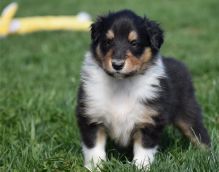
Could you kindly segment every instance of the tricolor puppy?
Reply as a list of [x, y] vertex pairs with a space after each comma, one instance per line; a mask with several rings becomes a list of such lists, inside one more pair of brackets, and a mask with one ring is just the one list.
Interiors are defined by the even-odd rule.
[[163, 42], [163, 31], [157, 23], [143, 16], [143, 18], [128, 10], [124, 10], [99, 17], [91, 27], [91, 50], [86, 55], [81, 73], [81, 80], [78, 97], [77, 112], [78, 123], [81, 133], [85, 167], [92, 169], [98, 165], [102, 160], [106, 160], [105, 144], [108, 136], [121, 146], [133, 145], [133, 162], [136, 166], [148, 168], [153, 161], [156, 154], [162, 131], [167, 124], [172, 124], [178, 128], [186, 136], [194, 143], [210, 146], [210, 140], [207, 132], [203, 124], [201, 110], [196, 100], [190, 75], [187, 70], [184, 64], [176, 60], [170, 58], [166, 58], [160, 55], [159, 50]]

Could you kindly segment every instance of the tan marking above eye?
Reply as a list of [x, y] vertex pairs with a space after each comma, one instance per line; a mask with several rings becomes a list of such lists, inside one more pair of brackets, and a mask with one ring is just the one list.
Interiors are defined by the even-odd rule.
[[114, 34], [112, 30], [108, 30], [106, 34], [107, 39], [111, 39], [110, 40], [114, 39]]
[[136, 32], [137, 31], [131, 31], [128, 36], [128, 38], [129, 42], [137, 40], [138, 36]]

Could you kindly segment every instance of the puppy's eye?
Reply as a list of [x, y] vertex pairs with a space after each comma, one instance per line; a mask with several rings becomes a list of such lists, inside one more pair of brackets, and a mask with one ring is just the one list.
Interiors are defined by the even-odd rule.
[[111, 39], [107, 39], [105, 42], [107, 46], [110, 46], [112, 44], [113, 40]]
[[137, 40], [132, 40], [134, 41], [130, 41], [130, 45], [133, 47], [136, 47], [137, 45]]

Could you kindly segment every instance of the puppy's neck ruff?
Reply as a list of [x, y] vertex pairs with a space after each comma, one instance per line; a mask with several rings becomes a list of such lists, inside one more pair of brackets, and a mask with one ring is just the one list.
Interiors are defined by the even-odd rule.
[[148, 100], [153, 100], [159, 96], [160, 86], [160, 79], [165, 77], [165, 71], [161, 57], [157, 57], [157, 59], [153, 65], [146, 70], [144, 74], [137, 74], [131, 77], [122, 79], [117, 79], [110, 76], [97, 64], [91, 53], [87, 53], [82, 69], [81, 78], [82, 78], [83, 88], [85, 92], [86, 98], [85, 102], [86, 106], [85, 110], [86, 116], [88, 116], [91, 122], [100, 123], [104, 124], [108, 130], [111, 137], [115, 140], [121, 145], [126, 146], [129, 142], [131, 134], [136, 125], [143, 123], [153, 123], [152, 116], [156, 115], [155, 111], [144, 104]]
[[[158, 79], [166, 77], [165, 71], [161, 56], [159, 54], [156, 56], [156, 60], [154, 64], [153, 64], [143, 73], [135, 73], [137, 74], [126, 78], [117, 77], [109, 76], [98, 64], [94, 58], [91, 52], [87, 52], [85, 55], [85, 59], [83, 65], [81, 74], [82, 78], [82, 81], [86, 81], [86, 80], [94, 75], [93, 77], [104, 77], [104, 81], [106, 79], [110, 80], [110, 82], [116, 82], [119, 84], [123, 82], [123, 83], [127, 84], [127, 82], [134, 82], [138, 80], [140, 80], [144, 78], [148, 80], [147, 84], [148, 82], [149, 84], [151, 80], [149, 79], [156, 78]], [[155, 84], [151, 82], [152, 86], [153, 85]]]

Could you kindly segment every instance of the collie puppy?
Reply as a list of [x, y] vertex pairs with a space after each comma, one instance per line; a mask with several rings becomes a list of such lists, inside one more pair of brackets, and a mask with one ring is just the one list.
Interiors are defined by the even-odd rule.
[[86, 55], [82, 68], [81, 75], [81, 81], [78, 95], [77, 106], [77, 117], [81, 135], [85, 167], [91, 170], [98, 166], [101, 160], [106, 160], [105, 144], [108, 136], [117, 144], [121, 146], [128, 146], [133, 147], [133, 163], [138, 167], [148, 169], [153, 160], [156, 153], [162, 132], [165, 126], [172, 123], [177, 128], [194, 143], [201, 145], [210, 146], [210, 139], [202, 121], [202, 114], [201, 109], [196, 100], [190, 75], [185, 65], [175, 59], [163, 57], [159, 52], [164, 39], [162, 30], [159, 25], [154, 21], [150, 20], [146, 17], [140, 17], [133, 12], [128, 10], [123, 10], [114, 13], [110, 13], [104, 16], [97, 18], [96, 22], [91, 25], [91, 49]]

